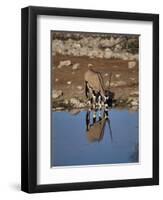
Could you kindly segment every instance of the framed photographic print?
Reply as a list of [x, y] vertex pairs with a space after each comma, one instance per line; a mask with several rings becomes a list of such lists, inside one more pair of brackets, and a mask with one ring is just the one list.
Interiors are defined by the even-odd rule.
[[155, 14], [133, 13], [59, 8], [37, 7], [30, 6], [22, 9], [22, 64], [22, 142], [22, 166], [21, 171], [22, 183], [22, 190], [29, 193], [89, 189], [137, 186], [154, 185], [159, 185], [159, 15]]

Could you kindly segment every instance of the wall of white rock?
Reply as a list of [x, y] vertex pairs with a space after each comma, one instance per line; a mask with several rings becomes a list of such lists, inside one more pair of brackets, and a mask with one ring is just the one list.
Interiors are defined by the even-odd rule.
[[90, 58], [101, 58], [112, 59], [133, 60], [138, 60], [138, 49], [135, 50], [133, 49], [133, 45], [138, 43], [138, 38], [125, 39], [122, 37], [116, 37], [118, 38], [110, 37], [111, 38], [92, 37], [91, 36], [85, 37], [84, 36], [79, 39], [78, 40], [70, 38], [66, 39], [60, 39], [56, 38], [52, 40], [52, 54], [53, 56], [57, 54], [73, 56], [87, 56]]

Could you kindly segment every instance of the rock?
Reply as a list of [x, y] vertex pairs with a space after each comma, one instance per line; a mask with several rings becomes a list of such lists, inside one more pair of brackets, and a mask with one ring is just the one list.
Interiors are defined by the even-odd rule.
[[101, 47], [104, 48], [111, 47], [114, 43], [114, 39], [111, 37], [110, 41], [109, 39], [101, 39], [100, 44]]
[[81, 45], [76, 43], [72, 46], [75, 48], [77, 48], [77, 49], [81, 47]]
[[117, 44], [114, 49], [115, 52], [119, 52], [122, 48], [123, 47], [119, 44]]
[[80, 110], [78, 109], [72, 109], [72, 111], [71, 109], [69, 113], [72, 115], [76, 115], [80, 113]]
[[104, 75], [105, 77], [108, 76], [108, 73], [105, 73]]
[[93, 50], [89, 52], [89, 56], [90, 58], [94, 58], [98, 57], [99, 53], [99, 52], [98, 48], [94, 48]]
[[115, 77], [118, 78], [120, 77], [120, 74], [116, 74]]
[[133, 60], [137, 60], [138, 62], [139, 58], [139, 54], [135, 54], [134, 56], [133, 54]]
[[67, 84], [70, 85], [71, 85], [72, 82], [71, 81], [67, 81]]
[[79, 105], [80, 103], [80, 101], [79, 100], [75, 98], [71, 98], [70, 101], [71, 104], [74, 105]]
[[88, 68], [93, 66], [93, 64], [89, 63], [88, 66]]
[[80, 103], [78, 106], [78, 108], [84, 108], [86, 106], [85, 103]]
[[129, 58], [129, 54], [125, 52], [124, 52], [120, 54], [120, 58], [123, 60], [128, 60]]
[[64, 101], [64, 105], [65, 103], [66, 105], [70, 103], [69, 102], [66, 98]]
[[132, 113], [132, 110], [134, 112], [138, 110], [138, 106], [133, 106], [129, 109]]
[[55, 82], [58, 82], [60, 80], [57, 78], [56, 77]]
[[72, 70], [77, 70], [78, 69], [80, 64], [79, 63], [75, 63], [74, 65], [73, 63]]
[[130, 77], [131, 82], [132, 81], [135, 81], [136, 79], [132, 77]]
[[116, 84], [118, 86], [124, 86], [128, 84], [124, 81], [117, 81]]
[[127, 101], [127, 103], [131, 105], [131, 107], [138, 106], [138, 97], [129, 97]]
[[52, 93], [52, 98], [56, 99], [57, 98], [61, 97], [63, 94], [62, 90], [53, 90]]
[[64, 66], [70, 66], [71, 65], [71, 61], [70, 60], [66, 60], [64, 61], [60, 61], [59, 66], [58, 64], [57, 68], [62, 68]]
[[108, 59], [112, 58], [113, 54], [112, 50], [108, 48], [106, 48], [104, 54], [104, 58]]
[[57, 107], [56, 106], [55, 111], [59, 111], [64, 110], [64, 107]]
[[135, 68], [136, 64], [136, 61], [131, 61], [129, 62], [128, 63], [128, 68], [131, 69]]
[[[113, 37], [115, 36], [101, 37], [100, 35], [94, 36], [88, 35], [90, 36], [79, 34], [80, 36], [77, 36], [78, 34], [69, 34], [70, 35], [65, 37], [65, 32], [60, 38], [54, 39], [53, 38], [52, 45], [52, 54], [53, 56], [57, 54], [73, 56], [86, 56], [92, 58], [111, 58], [127, 60], [138, 60], [139, 58], [138, 52], [134, 52], [130, 51], [133, 53], [126, 52], [125, 48], [124, 50], [125, 45], [129, 44], [131, 45], [129, 46], [137, 44], [137, 39], [135, 39], [136, 42], [131, 42], [127, 41], [127, 40], [121, 43], [119, 42], [123, 41], [123, 37]], [[59, 68], [62, 67], [59, 64]], [[109, 52], [108, 49], [112, 51]]]
[[77, 89], [82, 90], [83, 88], [83, 87], [79, 85], [78, 87], [77, 85]]
[[77, 99], [76, 98], [72, 98], [70, 99], [70, 103], [73, 107], [77, 108], [81, 108], [85, 107], [85, 104], [81, 102]]
[[115, 81], [117, 82], [113, 82], [109, 85], [113, 87], [126, 86], [128, 84], [124, 81]]
[[137, 106], [138, 104], [139, 103], [135, 100], [136, 101], [132, 101], [131, 104], [133, 106]]
[[130, 96], [137, 95], [140, 93], [138, 91], [134, 91], [130, 93]]

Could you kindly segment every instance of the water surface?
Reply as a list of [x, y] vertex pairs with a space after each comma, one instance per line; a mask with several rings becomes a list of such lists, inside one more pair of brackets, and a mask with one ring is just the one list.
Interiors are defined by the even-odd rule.
[[74, 115], [69, 112], [52, 112], [52, 130], [51, 153], [51, 166], [65, 166], [90, 165], [107, 164], [130, 163], [138, 162], [138, 120], [138, 112], [130, 112], [127, 110], [120, 110], [112, 109], [109, 113], [109, 119], [108, 119], [102, 115], [100, 120], [97, 112], [96, 121], [93, 121], [93, 114], [86, 111], [82, 111]]

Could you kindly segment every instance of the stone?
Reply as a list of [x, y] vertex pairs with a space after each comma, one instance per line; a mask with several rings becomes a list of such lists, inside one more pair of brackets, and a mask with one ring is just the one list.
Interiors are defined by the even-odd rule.
[[58, 64], [57, 68], [62, 68], [64, 66], [70, 66], [71, 65], [71, 61], [70, 60], [66, 60], [64, 61], [60, 61], [59, 66]]
[[108, 59], [112, 58], [113, 54], [112, 50], [108, 48], [105, 49], [104, 58]]
[[72, 82], [71, 81], [67, 81], [67, 84], [70, 85], [71, 85]]
[[131, 96], [136, 95], [140, 94], [139, 93], [138, 91], [134, 91], [130, 93]]
[[57, 98], [61, 97], [63, 94], [62, 90], [53, 90], [52, 93], [52, 98], [56, 99]]
[[136, 101], [132, 101], [131, 104], [133, 106], [137, 106], [138, 104], [138, 102]]
[[127, 102], [131, 107], [138, 106], [138, 97], [129, 97], [127, 101]]
[[77, 48], [77, 49], [81, 47], [81, 45], [76, 43], [72, 46], [75, 48]]
[[81, 112], [80, 111], [79, 109], [72, 109], [72, 111], [71, 109], [69, 113], [72, 115], [77, 115]]
[[131, 69], [135, 68], [136, 64], [136, 61], [131, 61], [129, 62], [128, 63], [128, 68]]
[[80, 103], [80, 101], [79, 100], [75, 98], [71, 98], [70, 101], [71, 104], [74, 105], [79, 105]]
[[128, 84], [124, 81], [115, 81], [117, 82], [113, 82], [109, 85], [113, 87], [126, 86]]
[[116, 82], [117, 86], [124, 86], [128, 84], [124, 81], [118, 81]]
[[77, 85], [77, 89], [82, 90], [83, 88], [83, 87], [79, 85], [78, 87]]
[[104, 75], [105, 77], [108, 76], [108, 73], [105, 73]]
[[138, 110], [138, 106], [132, 106], [129, 110], [132, 112], [134, 112]]
[[116, 74], [115, 77], [118, 78], [120, 77], [120, 74]]
[[79, 63], [75, 63], [74, 65], [73, 63], [72, 70], [77, 70], [78, 69], [80, 64]]
[[122, 48], [123, 47], [119, 44], [117, 44], [114, 49], [115, 52], [119, 52]]
[[132, 81], [135, 81], [136, 79], [132, 77], [130, 77], [131, 82]]
[[56, 77], [55, 82], [58, 82], [60, 80], [57, 78]]
[[65, 103], [66, 105], [70, 103], [69, 102], [66, 98], [64, 101], [64, 105]]
[[89, 62], [88, 67], [92, 67], [94, 65], [90, 63]]
[[85, 107], [85, 104], [81, 102], [77, 99], [75, 98], [71, 98], [70, 100], [70, 104], [75, 108], [81, 108]]
[[56, 106], [55, 111], [59, 111], [64, 110], [64, 107], [57, 107]]
[[[137, 52], [133, 53], [126, 52], [125, 48], [124, 50], [124, 45], [128, 44], [132, 44], [131, 42], [127, 41], [127, 40], [123, 42], [121, 44], [121, 40], [123, 41], [123, 38], [119, 37], [105, 37], [103, 38], [97, 35], [98, 36], [84, 36], [80, 33], [77, 37], [77, 32], [73, 37], [70, 33], [70, 35], [65, 37], [65, 33], [60, 39], [53, 39], [52, 44], [52, 54], [53, 56], [57, 54], [73, 56], [86, 56], [92, 58], [105, 58], [109, 59], [112, 58], [126, 60], [131, 60], [135, 61], [139, 60], [139, 55]], [[60, 68], [63, 66], [59, 65], [58, 67]], [[109, 52], [108, 49], [112, 51]]]

